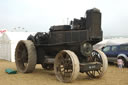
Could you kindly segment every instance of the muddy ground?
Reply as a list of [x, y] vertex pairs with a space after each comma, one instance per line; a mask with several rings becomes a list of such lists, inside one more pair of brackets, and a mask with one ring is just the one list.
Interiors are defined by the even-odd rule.
[[74, 82], [70, 83], [64, 83], [57, 81], [53, 71], [47, 71], [43, 69], [42, 69], [41, 65], [36, 65], [36, 69], [33, 73], [25, 74], [21, 73], [13, 74], [9, 74], [5, 73], [5, 69], [7, 68], [11, 68], [15, 70], [16, 70], [16, 68], [15, 63], [9, 62], [4, 60], [0, 60], [0, 85], [128, 85], [128, 68], [124, 68], [121, 70], [115, 66], [113, 65], [109, 65], [108, 69], [106, 73], [102, 78], [98, 79], [91, 79], [85, 74], [81, 74], [80, 72], [78, 77]]

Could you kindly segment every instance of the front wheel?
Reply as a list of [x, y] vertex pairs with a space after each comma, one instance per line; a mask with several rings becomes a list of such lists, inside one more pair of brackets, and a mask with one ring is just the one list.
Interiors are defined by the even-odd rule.
[[64, 82], [71, 82], [76, 79], [79, 73], [80, 68], [79, 65], [79, 61], [77, 57], [74, 52], [73, 52], [69, 50], [63, 50], [57, 54], [55, 58], [54, 67], [55, 74], [58, 80]]
[[101, 63], [101, 68], [97, 70], [87, 71], [86, 73], [89, 77], [94, 78], [98, 78], [102, 77], [105, 72], [106, 72], [108, 65], [108, 61], [106, 56], [102, 51], [98, 50], [94, 50], [92, 53], [92, 55], [93, 56], [89, 57], [89, 61], [92, 62], [97, 62]]

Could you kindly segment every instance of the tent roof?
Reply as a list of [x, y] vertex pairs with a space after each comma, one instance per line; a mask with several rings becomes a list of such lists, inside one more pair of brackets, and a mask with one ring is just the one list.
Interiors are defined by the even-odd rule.
[[112, 45], [116, 45], [121, 44], [128, 43], [128, 38], [115, 38], [113, 39], [106, 39], [98, 43], [99, 44]]
[[104, 39], [104, 40], [100, 42], [95, 45], [94, 46], [95, 49], [99, 49], [103, 47], [103, 46], [110, 45], [115, 45], [124, 44], [128, 43], [128, 38], [114, 38], [112, 39]]
[[4, 34], [7, 35], [9, 40], [17, 41], [22, 40], [26, 40], [29, 35], [31, 34], [35, 34], [35, 32], [7, 32], [3, 34], [4, 36]]

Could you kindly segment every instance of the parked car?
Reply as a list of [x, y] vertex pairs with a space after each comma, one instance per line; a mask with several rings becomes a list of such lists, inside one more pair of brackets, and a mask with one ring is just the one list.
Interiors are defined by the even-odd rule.
[[122, 59], [123, 61], [124, 66], [128, 66], [128, 44], [122, 44], [118, 45], [110, 45], [106, 46], [101, 49], [106, 55], [108, 59], [109, 64], [110, 62], [113, 63], [117, 63], [117, 59]]

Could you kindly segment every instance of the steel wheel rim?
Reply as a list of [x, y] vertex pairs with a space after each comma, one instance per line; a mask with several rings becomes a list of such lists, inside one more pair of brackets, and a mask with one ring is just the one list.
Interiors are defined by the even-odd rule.
[[32, 41], [28, 40], [23, 40], [19, 41], [16, 47], [15, 54], [15, 60], [16, 66], [18, 71], [24, 73], [30, 73], [34, 71], [37, 59], [36, 50]]
[[[59, 52], [56, 57], [55, 59], [54, 68], [55, 73], [58, 80], [64, 82], [71, 82], [77, 78], [79, 71], [79, 62], [76, 55], [75, 56], [73, 52], [65, 50], [62, 50], [64, 51]], [[76, 64], [76, 68], [75, 66]], [[73, 57], [74, 56], [74, 59]]]
[[[58, 75], [60, 76], [60, 78], [62, 78], [62, 80], [64, 80], [69, 77], [68, 76], [71, 76], [71, 73], [73, 71], [73, 68], [72, 68], [72, 62], [71, 59], [68, 54], [64, 54], [63, 56], [62, 54], [59, 54], [61, 56], [57, 59], [57, 62], [59, 62], [57, 66], [58, 72], [59, 74]], [[71, 70], [71, 72], [67, 72]], [[68, 76], [65, 75], [69, 74]], [[69, 62], [71, 65], [69, 65]], [[69, 65], [69, 68], [68, 68], [68, 65]], [[60, 61], [60, 62], [59, 61]], [[62, 76], [61, 76], [62, 75]]]
[[18, 58], [17, 56], [18, 60], [18, 66], [24, 70], [25, 70], [26, 67], [27, 69], [28, 63], [28, 56], [27, 49], [24, 43], [21, 43], [21, 45], [19, 45], [19, 49], [17, 53]]
[[101, 68], [97, 70], [87, 71], [86, 73], [89, 77], [94, 78], [98, 78], [102, 77], [105, 72], [106, 72], [108, 65], [107, 57], [106, 56], [102, 51], [98, 50], [94, 50], [93, 53], [94, 51], [94, 55], [92, 52], [92, 56], [89, 58], [89, 61], [94, 62], [100, 62], [101, 64]]

